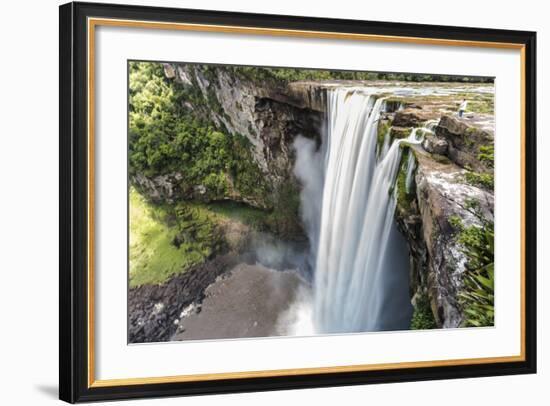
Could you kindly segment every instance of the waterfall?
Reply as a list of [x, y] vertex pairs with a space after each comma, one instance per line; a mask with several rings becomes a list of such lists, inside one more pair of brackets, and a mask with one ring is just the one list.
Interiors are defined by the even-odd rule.
[[382, 159], [384, 158], [388, 151], [390, 146], [390, 138], [391, 126], [386, 132], [384, 136], [383, 144], [380, 151], [379, 158]]
[[[310, 148], [297, 147], [298, 177], [304, 185], [312, 181], [312, 174], [302, 169], [308, 163], [321, 166], [316, 174], [318, 185], [304, 188], [308, 193], [302, 193], [303, 212], [308, 213], [306, 227], [312, 247], [314, 270], [314, 283], [313, 314], [315, 328], [318, 333], [358, 332], [408, 328], [412, 310], [408, 293], [408, 256], [405, 241], [396, 229], [394, 219], [396, 203], [394, 186], [401, 159], [401, 143], [418, 144], [415, 128], [407, 139], [394, 141], [377, 159], [376, 153], [378, 120], [384, 103], [382, 99], [360, 89], [339, 88], [328, 92], [327, 103], [327, 130], [320, 149], [315, 152]], [[321, 219], [313, 225], [313, 218]], [[305, 156], [303, 150], [309, 151]]]
[[407, 163], [406, 176], [405, 183], [406, 193], [409, 194], [411, 190], [413, 174], [416, 166], [416, 161], [414, 155], [415, 154], [409, 153], [408, 156]]

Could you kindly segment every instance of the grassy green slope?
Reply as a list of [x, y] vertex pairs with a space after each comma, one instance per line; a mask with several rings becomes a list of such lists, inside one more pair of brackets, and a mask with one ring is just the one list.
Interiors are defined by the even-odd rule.
[[157, 206], [147, 202], [139, 193], [132, 188], [130, 192], [130, 287], [146, 284], [161, 283], [173, 275], [185, 270], [191, 266], [202, 262], [220, 247], [221, 243], [215, 224], [206, 210], [197, 207], [192, 210], [184, 206], [177, 207], [163, 206]]
[[238, 225], [240, 229], [265, 230], [270, 213], [236, 202], [220, 202], [204, 203], [187, 201], [172, 205], [158, 205], [150, 203], [132, 187], [130, 191], [130, 246], [130, 265], [129, 274], [131, 287], [147, 284], [156, 284], [163, 283], [173, 275], [186, 271], [189, 267], [203, 262], [212, 256], [228, 250], [227, 243], [223, 227], [229, 222]]

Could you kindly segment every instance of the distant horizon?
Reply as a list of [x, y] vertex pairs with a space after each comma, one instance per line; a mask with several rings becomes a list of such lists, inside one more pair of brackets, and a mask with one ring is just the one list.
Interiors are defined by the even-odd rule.
[[[494, 83], [495, 76], [468, 75], [458, 74], [415, 72], [386, 71], [366, 70], [333, 69], [329, 68], [269, 66], [267, 65], [252, 65], [232, 64], [189, 62], [162, 60], [128, 59], [127, 64], [137, 62], [167, 64], [183, 64], [193, 66], [199, 66], [222, 67], [242, 69], [254, 69], [270, 71], [294, 71], [306, 75], [310, 72], [314, 77], [316, 72], [324, 72], [339, 75], [343, 74], [370, 75], [368, 74], [386, 76], [391, 77], [386, 80], [400, 80], [410, 82], [428, 82], [457, 83]], [[342, 79], [340, 80], [369, 80], [371, 79]], [[403, 79], [397, 79], [392, 77], [403, 77]], [[434, 80], [433, 78], [440, 78]]]

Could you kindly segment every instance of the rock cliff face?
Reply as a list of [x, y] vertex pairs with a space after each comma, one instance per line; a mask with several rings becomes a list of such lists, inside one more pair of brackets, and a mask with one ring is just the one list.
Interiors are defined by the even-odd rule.
[[[466, 258], [458, 243], [456, 230], [450, 222], [451, 218], [458, 218], [467, 226], [482, 225], [477, 216], [467, 208], [474, 200], [480, 206], [486, 219], [493, 220], [492, 208], [494, 201], [492, 193], [477, 187], [464, 183], [463, 178], [464, 170], [452, 163], [438, 163], [422, 152], [415, 151], [418, 165], [416, 176], [416, 188], [417, 210], [413, 217], [403, 221], [411, 245], [418, 277], [412, 282], [418, 284], [417, 289], [426, 289], [432, 301], [432, 308], [438, 324], [444, 327], [458, 327], [462, 320], [462, 314], [457, 299], [462, 287], [461, 274], [465, 271]], [[411, 230], [411, 222], [414, 226]]]
[[492, 144], [493, 138], [491, 134], [450, 116], [443, 116], [435, 128], [435, 132], [425, 137], [424, 148], [416, 148], [411, 151], [414, 155], [416, 164], [415, 183], [415, 192], [410, 201], [398, 204], [396, 219], [409, 244], [411, 260], [411, 293], [413, 302], [424, 294], [428, 296], [437, 325], [441, 327], [459, 327], [465, 317], [457, 299], [463, 289], [462, 277], [467, 260], [459, 241], [459, 233], [453, 221], [467, 226], [482, 226], [481, 218], [493, 222], [494, 196], [492, 190], [467, 182], [468, 168], [475, 168], [481, 171], [489, 172], [489, 167], [478, 159], [480, 146]]
[[[272, 80], [258, 81], [224, 67], [211, 68], [205, 65], [175, 64], [164, 64], [165, 77], [175, 82], [187, 96], [183, 107], [209, 122], [219, 129], [231, 135], [239, 134], [246, 137], [253, 146], [252, 152], [259, 171], [258, 175], [267, 180], [271, 189], [275, 190], [285, 183], [297, 184], [292, 172], [294, 154], [291, 143], [299, 135], [319, 141], [324, 122], [325, 90], [308, 86], [294, 85], [284, 86]], [[153, 200], [175, 201], [179, 198], [200, 199], [205, 195], [204, 185], [197, 185], [191, 190], [180, 190], [179, 185], [180, 173], [170, 173], [152, 178], [139, 175], [134, 177], [133, 182]], [[230, 191], [230, 200], [239, 200], [258, 207], [266, 207], [266, 201], [251, 200], [235, 191]]]

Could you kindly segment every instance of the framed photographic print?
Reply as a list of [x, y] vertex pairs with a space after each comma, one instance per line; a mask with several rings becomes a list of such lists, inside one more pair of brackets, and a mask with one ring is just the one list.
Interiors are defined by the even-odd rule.
[[81, 3], [60, 6], [60, 398], [68, 402], [314, 387], [529, 373], [536, 372], [536, 251], [535, 33], [531, 32]]

